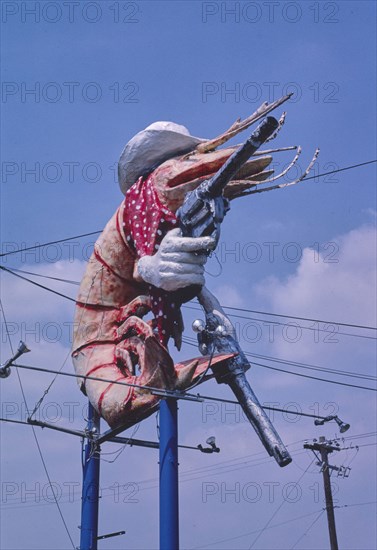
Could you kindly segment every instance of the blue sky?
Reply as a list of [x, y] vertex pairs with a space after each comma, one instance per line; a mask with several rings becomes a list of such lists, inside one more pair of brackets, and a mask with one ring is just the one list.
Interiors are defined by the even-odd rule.
[[[113, 171], [124, 144], [137, 132], [156, 120], [171, 120], [186, 125], [194, 136], [213, 137], [228, 128], [236, 118], [249, 116], [263, 101], [275, 99], [289, 90], [296, 94], [285, 106], [287, 121], [276, 142], [277, 146], [302, 145], [301, 168], [307, 166], [317, 145], [321, 148], [316, 174], [375, 159], [376, 52], [376, 3], [364, 1], [318, 2], [80, 2], [79, 6], [63, 2], [2, 2], [2, 136], [1, 220], [2, 252], [102, 229], [122, 199]], [[224, 223], [218, 258], [209, 260], [207, 283], [224, 305], [376, 327], [375, 294], [376, 268], [375, 249], [376, 185], [374, 164], [289, 188], [235, 201]], [[222, 452], [215, 456], [181, 450], [180, 458], [181, 478], [181, 539], [183, 548], [246, 549], [286, 497], [271, 525], [305, 517], [263, 532], [254, 548], [280, 550], [292, 547], [323, 508], [322, 480], [311, 455], [302, 449], [303, 439], [340, 436], [332, 424], [319, 429], [308, 419], [276, 414], [274, 422], [296, 457], [293, 464], [281, 471], [266, 456], [250, 426], [236, 412], [195, 404], [180, 404], [180, 436], [182, 444], [196, 445], [214, 433]], [[261, 401], [326, 415], [335, 410], [352, 425], [344, 445], [361, 445], [332, 457], [336, 465], [353, 463], [349, 479], [333, 478], [339, 508], [336, 512], [339, 542], [346, 549], [375, 547], [375, 504], [359, 504], [375, 501], [375, 436], [358, 436], [376, 432], [374, 393], [254, 367], [247, 375]], [[69, 548], [69, 540], [54, 505], [48, 502], [48, 488], [30, 428], [1, 424], [3, 521], [0, 539], [3, 549]], [[126, 448], [121, 455], [102, 455], [100, 534], [125, 529], [128, 535], [101, 542], [101, 548], [156, 548], [158, 539], [158, 468], [156, 451]], [[375, 340], [306, 330], [314, 323], [300, 323], [297, 341], [287, 327], [269, 325], [235, 318], [243, 347], [251, 353], [375, 376]], [[73, 304], [5, 274], [2, 279], [2, 299], [14, 346], [22, 336], [32, 350], [24, 363], [50, 368], [60, 368], [68, 353]], [[72, 486], [78, 492], [81, 479], [79, 441], [72, 436], [37, 430], [51, 478], [62, 491], [61, 507], [76, 545], [79, 541], [80, 501], [69, 497]], [[90, 237], [2, 258], [3, 265], [79, 281], [94, 238]], [[85, 401], [72, 379], [58, 377], [41, 406], [42, 418], [83, 429]], [[15, 372], [1, 383], [2, 417], [24, 419], [21, 394]], [[44, 374], [20, 372], [27, 400], [34, 405], [52, 379]], [[303, 549], [328, 548], [325, 514], [298, 544]], [[154, 416], [140, 425], [136, 437], [156, 440], [156, 422]], [[202, 393], [229, 398], [227, 389], [208, 383]], [[76, 286], [51, 282], [50, 287], [75, 297]], [[2, 362], [11, 355], [2, 322]], [[370, 336], [376, 333], [335, 326], [334, 331]], [[299, 483], [301, 492], [295, 500], [288, 488], [303, 475]], [[195, 313], [185, 310], [187, 336], [194, 337], [189, 325]], [[278, 170], [292, 157], [283, 154], [274, 158]], [[356, 378], [335, 377], [344, 382], [368, 385]], [[197, 353], [187, 345], [177, 358]], [[296, 368], [269, 362], [271, 366], [307, 373]], [[73, 372], [68, 358], [63, 370]], [[119, 449], [106, 445], [104, 454]], [[323, 322], [313, 329], [326, 329]]]

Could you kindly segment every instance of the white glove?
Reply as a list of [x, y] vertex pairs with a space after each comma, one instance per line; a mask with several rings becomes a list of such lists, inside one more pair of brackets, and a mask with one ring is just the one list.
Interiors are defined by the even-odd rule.
[[169, 231], [163, 239], [156, 254], [152, 256], [145, 256], [140, 259], [137, 264], [137, 269], [138, 273], [144, 281], [157, 287], [167, 291], [174, 291], [192, 285], [198, 285], [202, 286], [205, 284], [204, 273], [204, 266], [207, 260], [207, 255], [202, 251], [211, 250], [215, 247], [215, 240], [211, 237], [201, 237], [195, 238], [187, 237], [183, 237], [179, 228], [176, 228]]

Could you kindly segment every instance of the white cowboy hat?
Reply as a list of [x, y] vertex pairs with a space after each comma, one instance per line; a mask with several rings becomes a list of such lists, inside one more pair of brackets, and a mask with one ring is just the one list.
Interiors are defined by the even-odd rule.
[[123, 194], [136, 182], [139, 177], [149, 173], [160, 164], [173, 157], [185, 154], [195, 149], [198, 144], [207, 140], [200, 138], [191, 136], [186, 127], [172, 122], [159, 121], [150, 125], [144, 130], [135, 135], [125, 146], [120, 157], [118, 165], [118, 177], [119, 185]]

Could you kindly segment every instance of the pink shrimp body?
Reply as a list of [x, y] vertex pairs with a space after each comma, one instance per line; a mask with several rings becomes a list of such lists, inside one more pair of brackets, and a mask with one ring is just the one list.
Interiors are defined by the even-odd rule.
[[[160, 397], [139, 386], [166, 389], [185, 389], [205, 371], [209, 358], [202, 357], [174, 365], [173, 361], [167, 350], [159, 341], [153, 329], [154, 321], [146, 322], [141, 318], [151, 311], [151, 302], [148, 293], [148, 286], [134, 277], [138, 256], [127, 241], [123, 229], [124, 217], [133, 213], [125, 211], [126, 199], [117, 210], [106, 226], [96, 243], [80, 286], [75, 314], [72, 358], [77, 375], [101, 380], [78, 378], [80, 387], [95, 408], [111, 427], [130, 426], [151, 414], [157, 409]], [[194, 188], [206, 176], [215, 172], [235, 150], [231, 148], [211, 153], [179, 157], [166, 161], [152, 173], [153, 185], [162, 204], [174, 213], [182, 203], [186, 192]], [[260, 157], [252, 162], [249, 172], [258, 174], [271, 162], [271, 157]], [[227, 360], [230, 355], [213, 357], [212, 364]], [[231, 195], [231, 181], [227, 195]]]

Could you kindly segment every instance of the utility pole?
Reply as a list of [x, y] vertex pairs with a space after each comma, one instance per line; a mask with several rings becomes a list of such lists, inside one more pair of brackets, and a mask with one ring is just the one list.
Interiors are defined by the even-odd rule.
[[322, 465], [322, 470], [326, 503], [326, 507], [331, 550], [338, 550], [338, 544], [336, 530], [334, 510], [330, 477], [330, 469], [339, 469], [329, 465], [328, 458], [328, 454], [334, 451], [340, 451], [341, 448], [331, 445], [331, 442], [326, 441], [325, 437], [321, 436], [318, 442], [313, 442], [313, 444], [304, 444], [304, 448], [314, 451], [319, 451], [321, 458], [321, 462], [317, 463]]
[[160, 480], [160, 550], [179, 550], [179, 528], [178, 477], [178, 438], [177, 399], [171, 397], [160, 401], [160, 451], [159, 458]]
[[96, 440], [100, 432], [100, 419], [98, 414], [90, 403], [88, 403], [88, 420], [87, 431], [92, 437], [88, 438], [85, 446], [83, 470], [82, 502], [81, 523], [80, 550], [97, 550], [98, 530], [99, 494], [100, 458], [100, 450]]

